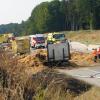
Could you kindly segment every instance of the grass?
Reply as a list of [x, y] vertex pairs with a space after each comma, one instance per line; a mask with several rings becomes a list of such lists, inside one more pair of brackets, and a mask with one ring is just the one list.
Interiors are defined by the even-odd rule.
[[[30, 85], [28, 82], [26, 85], [26, 90], [31, 91], [32, 88], [34, 94], [35, 92], [35, 95], [32, 95], [34, 96], [29, 98], [35, 98], [32, 100], [36, 99], [34, 100], [64, 100], [69, 99], [67, 100], [72, 100], [77, 96], [82, 94], [92, 88], [91, 87], [91, 86], [87, 84], [84, 83], [84, 82], [76, 80], [70, 77], [60, 74], [56, 72], [51, 69], [47, 69], [43, 71], [32, 76], [30, 80], [29, 78], [30, 82]], [[25, 94], [27, 95], [25, 100], [27, 100], [29, 96], [30, 95]], [[30, 86], [32, 87], [29, 87]]]
[[100, 30], [81, 30], [79, 31], [73, 31], [63, 32], [66, 34], [66, 38], [67, 38], [73, 41], [76, 41], [84, 43], [88, 45], [89, 44], [100, 44]]
[[88, 91], [85, 93], [81, 95], [76, 97], [74, 100], [100, 100], [100, 94], [99, 96], [100, 92], [100, 88], [94, 87], [92, 88]]

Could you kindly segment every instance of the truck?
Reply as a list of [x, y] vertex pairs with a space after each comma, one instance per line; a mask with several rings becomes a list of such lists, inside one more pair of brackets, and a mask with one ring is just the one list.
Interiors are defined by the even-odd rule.
[[65, 34], [61, 33], [57, 33], [53, 32], [54, 33], [49, 33], [47, 36], [47, 44], [59, 43], [63, 43], [66, 42]]
[[48, 62], [54, 62], [59, 61], [57, 62], [62, 61], [60, 62], [64, 61], [68, 61], [67, 62], [71, 59], [70, 52], [70, 48], [69, 41], [65, 38], [65, 34], [61, 33], [57, 33], [53, 32], [55, 33], [49, 33], [47, 36], [47, 56]]
[[5, 34], [0, 34], [0, 43], [7, 43], [8, 40], [8, 36]]
[[31, 52], [30, 51], [30, 44], [29, 37], [28, 36], [25, 36], [21, 37], [16, 37], [15, 40], [12, 41], [12, 51], [16, 54], [23, 54]]
[[30, 35], [30, 44], [32, 48], [38, 48], [42, 47], [45, 48], [45, 38], [43, 34], [36, 34], [34, 35]]
[[47, 46], [47, 58], [48, 62], [51, 62], [49, 63], [54, 62], [62, 62], [66, 61], [67, 62], [71, 59], [70, 52], [70, 48], [68, 40], [65, 41], [67, 42], [65, 42], [61, 43], [63, 42], [57, 43], [48, 43]]
[[0, 43], [7, 43], [14, 39], [14, 37], [13, 33], [6, 33], [4, 34], [0, 34]]

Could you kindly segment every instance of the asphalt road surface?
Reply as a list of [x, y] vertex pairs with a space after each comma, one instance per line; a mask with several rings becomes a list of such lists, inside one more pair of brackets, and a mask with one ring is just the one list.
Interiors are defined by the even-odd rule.
[[96, 85], [94, 86], [100, 87], [100, 66], [99, 65], [96, 67], [87, 68], [83, 68], [68, 70], [62, 69], [58, 69], [59, 72], [63, 74], [71, 76], [76, 79], [86, 81], [84, 82], [88, 83], [92, 85]]

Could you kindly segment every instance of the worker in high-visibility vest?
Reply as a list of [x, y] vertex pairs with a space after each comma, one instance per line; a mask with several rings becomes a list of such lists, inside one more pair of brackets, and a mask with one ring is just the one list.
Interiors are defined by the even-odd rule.
[[47, 38], [47, 42], [50, 43], [54, 43], [55, 41], [55, 39], [53, 37], [53, 33], [49, 33]]
[[97, 49], [93, 49], [92, 55], [93, 53], [93, 58], [94, 62], [98, 62], [97, 61], [98, 52]]
[[98, 51], [98, 57], [100, 60], [100, 48], [99, 46], [97, 53]]

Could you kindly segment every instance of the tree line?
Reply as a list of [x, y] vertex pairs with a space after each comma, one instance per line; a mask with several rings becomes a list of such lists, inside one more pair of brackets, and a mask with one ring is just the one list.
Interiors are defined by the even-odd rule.
[[23, 21], [21, 24], [13, 23], [5, 25], [1, 25], [0, 28], [0, 33], [8, 32], [12, 32], [21, 35], [25, 35], [38, 33], [51, 32], [58, 31], [73, 30], [77, 30], [84, 29], [82, 30], [93, 29], [100, 29], [100, 0], [60, 0], [62, 1], [56, 0], [54, 0], [50, 2], [44, 2], [36, 6], [33, 10], [30, 17], [29, 17], [27, 21]]

